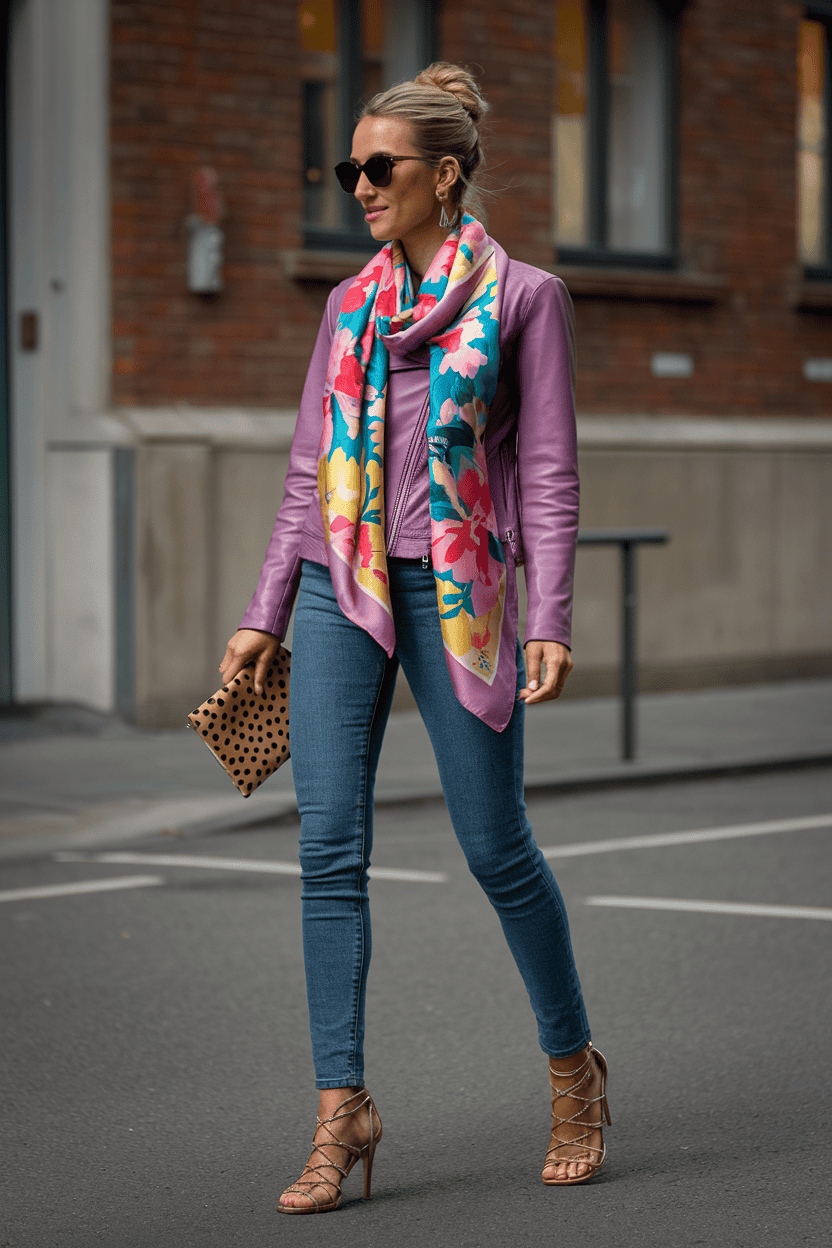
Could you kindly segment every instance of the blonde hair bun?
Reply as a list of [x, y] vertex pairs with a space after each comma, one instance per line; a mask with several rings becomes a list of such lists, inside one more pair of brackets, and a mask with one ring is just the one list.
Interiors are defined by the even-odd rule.
[[450, 207], [471, 213], [484, 222], [485, 216], [480, 190], [474, 179], [484, 160], [479, 125], [489, 108], [473, 76], [459, 65], [436, 61], [411, 80], [399, 83], [376, 95], [360, 110], [359, 119], [369, 116], [398, 118], [409, 123], [412, 129], [412, 140], [421, 158], [436, 167], [446, 157], [451, 156], [457, 160], [459, 175], [449, 194]]
[[419, 73], [414, 80], [416, 84], [438, 88], [454, 96], [469, 115], [474, 124], [478, 126], [489, 109], [489, 105], [483, 97], [475, 80], [471, 73], [459, 66], [448, 62], [435, 62]]

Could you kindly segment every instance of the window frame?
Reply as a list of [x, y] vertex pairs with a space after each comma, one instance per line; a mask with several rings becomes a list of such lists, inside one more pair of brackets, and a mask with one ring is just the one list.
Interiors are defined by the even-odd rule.
[[588, 137], [587, 181], [589, 205], [588, 217], [591, 242], [580, 246], [557, 243], [556, 228], [552, 232], [559, 262], [566, 265], [669, 270], [678, 266], [678, 119], [679, 113], [678, 16], [683, 5], [676, 0], [658, 0], [663, 58], [663, 78], [666, 85], [666, 107], [662, 132], [665, 173], [663, 192], [664, 249], [660, 251], [636, 251], [609, 247], [604, 240], [608, 234], [607, 201], [608, 192], [609, 86], [607, 67], [607, 0], [587, 0], [587, 81]]
[[[825, 261], [820, 264], [802, 264], [804, 280], [811, 282], [832, 282], [832, 0], [809, 0], [804, 5], [803, 14], [804, 18], [821, 23], [826, 30], [826, 61], [827, 69], [824, 89], [826, 108], [826, 189], [825, 222], [826, 256]], [[796, 241], [798, 236], [797, 228], [795, 234]]]
[[[363, 69], [361, 0], [338, 0], [337, 38], [337, 75], [338, 133], [342, 159], [348, 160], [357, 111], [363, 102]], [[353, 196], [342, 194], [339, 200], [339, 227], [318, 226], [301, 218], [301, 231], [304, 249], [311, 250], [370, 252], [374, 249], [374, 243], [366, 228], [361, 207]], [[418, 57], [425, 67], [438, 58], [438, 0], [418, 0], [419, 10], [417, 26]], [[306, 128], [306, 114], [302, 111], [302, 154], [308, 150], [310, 138]], [[325, 176], [335, 177], [331, 170], [325, 170]], [[302, 168], [300, 175], [302, 181], [306, 172]]]

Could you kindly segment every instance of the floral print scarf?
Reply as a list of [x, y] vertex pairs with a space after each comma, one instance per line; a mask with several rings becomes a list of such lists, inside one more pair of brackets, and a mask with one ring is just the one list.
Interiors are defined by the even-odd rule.
[[335, 331], [324, 394], [324, 425], [319, 454], [318, 483], [332, 581], [341, 610], [392, 655], [396, 644], [386, 562], [384, 485], [385, 413], [389, 351], [406, 355], [427, 342], [430, 355], [430, 404], [427, 428], [430, 480], [431, 551], [445, 655], [454, 690], [462, 705], [499, 731], [509, 720], [515, 698], [514, 634], [505, 622], [506, 565], [489, 488], [483, 439], [487, 414], [496, 389], [499, 366], [499, 294], [494, 248], [480, 222], [465, 214], [459, 231], [450, 233], [431, 264], [415, 297], [403, 251], [396, 241], [389, 243], [363, 269], [345, 295]]

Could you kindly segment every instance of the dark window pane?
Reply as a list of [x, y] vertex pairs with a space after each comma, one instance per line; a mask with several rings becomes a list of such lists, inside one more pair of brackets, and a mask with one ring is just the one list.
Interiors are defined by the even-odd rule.
[[302, 61], [302, 100], [304, 209], [305, 221], [334, 229], [339, 223], [339, 207], [332, 169], [341, 157], [336, 153], [337, 137], [337, 14], [333, 0], [301, 0], [299, 7], [299, 25]]
[[665, 161], [666, 97], [663, 16], [656, 0], [609, 0], [607, 34], [608, 104], [607, 181], [607, 244], [612, 250], [659, 251], [665, 249]]

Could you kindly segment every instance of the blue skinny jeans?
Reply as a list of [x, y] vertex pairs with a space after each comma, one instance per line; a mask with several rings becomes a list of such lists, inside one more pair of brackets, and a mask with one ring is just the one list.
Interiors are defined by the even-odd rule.
[[[364, 1005], [371, 946], [368, 871], [372, 847], [374, 780], [400, 662], [432, 741], [450, 818], [469, 867], [494, 907], [526, 987], [537, 1022], [540, 1045], [549, 1056], [562, 1057], [581, 1051], [590, 1038], [563, 899], [551, 870], [534, 841], [523, 796], [523, 702], [517, 702], [509, 726], [499, 734], [459, 704], [446, 669], [433, 572], [411, 561], [389, 560], [390, 586], [397, 641], [395, 655], [389, 659], [377, 642], [343, 615], [336, 601], [328, 568], [306, 560], [303, 564], [293, 635], [290, 713], [291, 754], [301, 825], [303, 944], [313, 1053], [317, 1088], [363, 1086]], [[525, 683], [522, 652], [517, 643], [518, 689]]]

